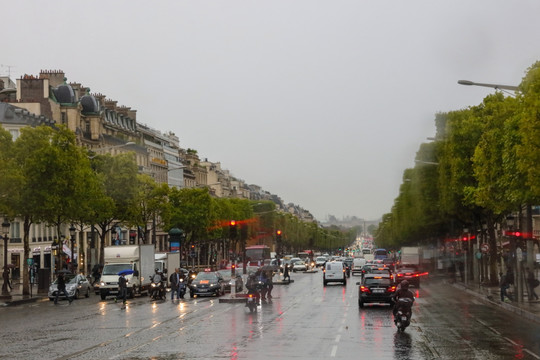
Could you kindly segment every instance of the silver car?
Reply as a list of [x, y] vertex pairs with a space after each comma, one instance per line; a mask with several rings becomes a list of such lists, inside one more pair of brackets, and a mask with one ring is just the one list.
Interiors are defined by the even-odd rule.
[[[83, 295], [88, 298], [90, 294], [91, 290], [91, 286], [88, 280], [82, 275], [68, 274], [64, 275], [66, 286], [66, 290], [69, 296], [75, 299], [79, 298]], [[48, 296], [50, 301], [54, 301], [56, 296], [57, 290], [57, 279], [49, 287]], [[67, 298], [63, 294], [58, 298]]]

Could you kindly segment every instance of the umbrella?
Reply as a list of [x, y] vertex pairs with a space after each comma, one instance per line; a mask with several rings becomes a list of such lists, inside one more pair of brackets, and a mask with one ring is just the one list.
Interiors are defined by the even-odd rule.
[[118, 273], [119, 276], [124, 275], [130, 275], [134, 273], [134, 270], [128, 269], [124, 270], [123, 270]]
[[68, 270], [61, 270], [57, 271], [57, 274], [72, 274], [72, 272]]

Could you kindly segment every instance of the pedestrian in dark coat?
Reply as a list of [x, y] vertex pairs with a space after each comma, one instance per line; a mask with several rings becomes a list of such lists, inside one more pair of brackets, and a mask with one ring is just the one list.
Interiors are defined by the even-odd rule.
[[507, 273], [507, 275], [503, 275], [502, 271], [499, 275], [500, 275], [500, 294], [501, 302], [504, 302], [506, 297], [510, 300], [512, 300], [510, 296], [508, 295], [507, 290], [510, 286], [510, 278]]
[[288, 264], [284, 264], [284, 268], [283, 281], [285, 281], [287, 279], [288, 282], [290, 282], [290, 276], [289, 271]]
[[534, 277], [534, 273], [527, 266], [526, 270], [527, 274], [527, 281], [529, 288], [529, 300], [532, 301], [534, 297], [534, 299], [538, 300], [539, 298], [534, 289], [539, 285], [539, 280]]
[[64, 275], [63, 273], [59, 273], [57, 280], [57, 289], [56, 296], [54, 302], [55, 306], [58, 302], [58, 298], [61, 292], [62, 293], [63, 293], [69, 301], [69, 304], [71, 304], [73, 300], [68, 294], [66, 290], [66, 285]]
[[121, 274], [118, 280], [119, 290], [119, 291], [117, 299], [122, 299], [123, 303], [124, 307], [125, 306], [127, 297], [127, 279], [125, 278], [125, 274]]
[[171, 290], [171, 301], [174, 300], [174, 296], [176, 293], [178, 301], [180, 299], [179, 294], [179, 283], [180, 277], [179, 270], [177, 267], [174, 272], [171, 274], [169, 279]]

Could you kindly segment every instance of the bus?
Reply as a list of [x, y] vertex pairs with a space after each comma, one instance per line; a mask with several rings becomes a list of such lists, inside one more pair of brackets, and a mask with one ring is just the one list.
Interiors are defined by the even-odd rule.
[[375, 260], [383, 260], [387, 258], [388, 257], [388, 253], [386, 249], [379, 248], [381, 249], [376, 249], [373, 251], [374, 259]]
[[246, 247], [246, 256], [247, 266], [261, 266], [266, 264], [264, 263], [269, 263], [271, 259], [270, 250], [269, 246], [263, 245], [255, 245]]

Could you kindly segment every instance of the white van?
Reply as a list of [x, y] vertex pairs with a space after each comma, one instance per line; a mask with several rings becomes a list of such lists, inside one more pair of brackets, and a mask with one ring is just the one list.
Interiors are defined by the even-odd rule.
[[326, 286], [330, 282], [342, 282], [343, 285], [346, 286], [346, 271], [345, 264], [340, 261], [334, 261], [330, 262], [326, 262], [323, 269], [323, 285]]
[[365, 258], [354, 258], [353, 260], [353, 264], [351, 272], [353, 276], [356, 273], [362, 273], [362, 268], [366, 263], [367, 262]]

